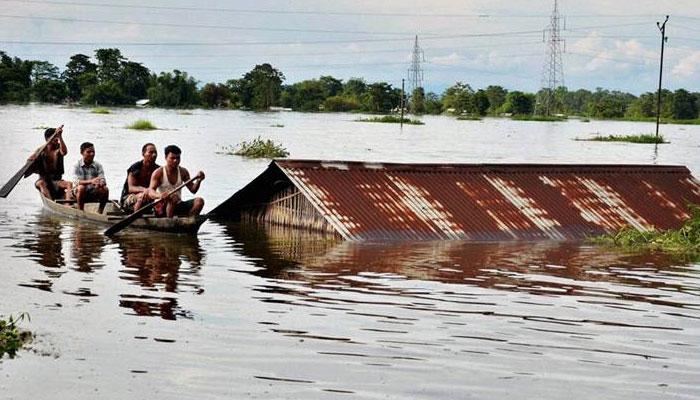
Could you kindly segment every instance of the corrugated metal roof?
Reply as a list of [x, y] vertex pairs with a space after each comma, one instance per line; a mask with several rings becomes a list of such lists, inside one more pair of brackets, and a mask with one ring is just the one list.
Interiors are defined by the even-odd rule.
[[700, 203], [700, 185], [683, 166], [609, 165], [469, 164], [402, 164], [299, 160], [274, 160], [265, 173], [211, 213], [219, 216], [232, 215], [236, 209], [268, 197], [284, 175], [344, 239], [359, 241], [409, 240], [500, 240], [581, 239], [588, 235], [610, 232], [629, 226], [641, 230], [678, 228], [688, 216], [687, 203]]

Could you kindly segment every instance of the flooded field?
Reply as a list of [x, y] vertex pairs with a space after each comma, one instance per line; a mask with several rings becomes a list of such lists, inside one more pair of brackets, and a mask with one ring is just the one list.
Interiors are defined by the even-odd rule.
[[[325, 240], [298, 232], [207, 222], [196, 237], [126, 231], [112, 239], [102, 236], [105, 227], [79, 223], [45, 214], [31, 180], [23, 180], [7, 199], [0, 199], [0, 315], [28, 311], [32, 320], [21, 325], [37, 333], [30, 350], [0, 361], [0, 398], [122, 399], [127, 398], [418, 398], [427, 399], [482, 398], [568, 398], [691, 399], [700, 392], [700, 261], [660, 254], [626, 253], [578, 243], [540, 242], [482, 243], [449, 242], [358, 244]], [[653, 124], [617, 122], [518, 122], [498, 119], [459, 121], [444, 117], [424, 117], [425, 126], [359, 123], [352, 114], [255, 113], [193, 110], [190, 115], [172, 110], [118, 109], [107, 115], [90, 114], [89, 110], [54, 107], [1, 107], [5, 156], [0, 160], [2, 184], [24, 163], [28, 154], [42, 142], [41, 126], [66, 125], [64, 137], [70, 148], [67, 165], [77, 161], [80, 142], [96, 143], [96, 159], [104, 165], [113, 194], [120, 190], [127, 166], [140, 158], [140, 146], [151, 140], [161, 149], [172, 142], [183, 148], [182, 165], [192, 171], [202, 169], [208, 174], [200, 192], [209, 211], [264, 170], [269, 160], [248, 160], [219, 153], [222, 147], [260, 136], [283, 143], [293, 158], [409, 162], [522, 163], [599, 163], [682, 164], [700, 177], [700, 126], [664, 125], [660, 131], [672, 143], [657, 146], [573, 141], [594, 134], [636, 134], [653, 132]], [[147, 118], [162, 129], [146, 133], [123, 128], [139, 118]]]

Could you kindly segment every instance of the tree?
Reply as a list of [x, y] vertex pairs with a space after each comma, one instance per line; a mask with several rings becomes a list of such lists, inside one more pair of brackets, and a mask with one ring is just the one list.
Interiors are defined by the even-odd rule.
[[473, 97], [473, 101], [474, 109], [475, 113], [481, 116], [486, 115], [490, 105], [487, 94], [484, 90], [480, 89], [475, 93]]
[[139, 63], [128, 61], [124, 61], [122, 65], [119, 78], [119, 82], [128, 103], [133, 103], [139, 99], [143, 99], [147, 97], [147, 91], [150, 81], [151, 74], [148, 68]]
[[367, 89], [367, 85], [364, 80], [365, 79], [359, 78], [350, 78], [345, 84], [343, 88], [343, 95], [347, 97], [353, 97], [357, 99], [361, 98], [365, 93]]
[[220, 108], [228, 105], [231, 97], [229, 87], [223, 84], [208, 83], [201, 89], [200, 96], [202, 105], [209, 108]]
[[487, 98], [489, 102], [489, 106], [488, 113], [494, 115], [500, 113], [502, 107], [505, 102], [506, 96], [508, 92], [503, 87], [494, 85], [489, 85], [485, 90]]
[[318, 79], [322, 84], [324, 88], [324, 96], [325, 98], [338, 95], [342, 92], [343, 88], [342, 80], [339, 80], [331, 76], [322, 76]]
[[287, 87], [284, 105], [293, 108], [294, 110], [309, 111], [319, 111], [320, 107], [328, 96], [326, 96], [327, 92], [325, 83], [323, 81], [313, 79], [299, 82]]
[[410, 107], [411, 113], [419, 115], [425, 113], [426, 109], [425, 104], [425, 95], [423, 87], [416, 87], [413, 91], [411, 98]]
[[672, 116], [676, 119], [694, 119], [698, 117], [698, 108], [693, 95], [684, 89], [677, 89], [673, 95], [671, 105]]
[[7, 56], [5, 52], [0, 51], [0, 103], [9, 102], [19, 102], [21, 103], [30, 101], [31, 91], [31, 75], [33, 63], [29, 61], [25, 61], [15, 57], [14, 58]]
[[68, 96], [72, 101], [77, 101], [83, 97], [84, 92], [87, 87], [97, 84], [97, 65], [91, 62], [89, 56], [82, 54], [77, 54], [70, 57], [70, 61], [66, 65], [66, 69], [63, 73], [63, 77], [67, 87], [68, 92]]
[[473, 114], [477, 113], [473, 100], [474, 91], [470, 85], [458, 82], [456, 84], [446, 89], [443, 95], [443, 108], [456, 114], [468, 113]]
[[180, 107], [188, 107], [199, 104], [199, 100], [196, 80], [184, 72], [175, 69], [172, 73], [168, 72], [162, 72], [157, 77], [155, 74], [151, 76], [151, 85], [148, 90], [148, 97], [153, 105], [158, 106], [179, 108]]
[[386, 113], [390, 111], [400, 103], [400, 90], [393, 89], [391, 85], [385, 82], [378, 82], [368, 85], [367, 90], [362, 99], [363, 109], [366, 111], [378, 113]]
[[120, 78], [123, 65], [122, 65], [125, 60], [119, 49], [113, 48], [106, 49], [98, 49], [95, 51], [95, 55], [98, 62], [97, 65], [97, 76], [100, 83], [110, 81], [118, 82]]
[[443, 111], [442, 105], [442, 101], [437, 94], [433, 92], [429, 92], [426, 96], [425, 105], [425, 109], [426, 113], [431, 114], [441, 114]]
[[45, 61], [33, 61], [31, 74], [32, 84], [32, 95], [34, 99], [40, 102], [53, 103], [58, 103], [64, 100], [67, 94], [65, 83], [61, 80], [61, 76], [57, 67], [50, 63]]
[[503, 108], [504, 112], [511, 113], [514, 115], [527, 115], [533, 113], [535, 98], [534, 94], [519, 92], [521, 91], [512, 91], [507, 94], [505, 104], [504, 102]]
[[256, 65], [253, 69], [244, 75], [240, 89], [243, 92], [241, 98], [243, 106], [259, 110], [267, 110], [271, 106], [278, 103], [281, 90], [281, 85], [285, 78], [282, 72], [274, 68], [266, 62], [265, 64]]

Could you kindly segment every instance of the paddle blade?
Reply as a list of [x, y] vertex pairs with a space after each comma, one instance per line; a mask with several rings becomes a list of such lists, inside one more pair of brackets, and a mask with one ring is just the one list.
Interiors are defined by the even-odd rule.
[[7, 197], [17, 184], [24, 176], [27, 171], [32, 165], [35, 161], [29, 161], [0, 189], [0, 197], [5, 198]]
[[151, 206], [146, 206], [131, 214], [113, 225], [104, 232], [104, 235], [111, 236], [119, 232], [127, 227], [132, 223], [139, 218], [149, 210], [152, 208], [152, 204]]

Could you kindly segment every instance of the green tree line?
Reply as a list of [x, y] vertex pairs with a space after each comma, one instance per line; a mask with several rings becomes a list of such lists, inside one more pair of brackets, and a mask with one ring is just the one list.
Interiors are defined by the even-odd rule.
[[[91, 105], [132, 105], [139, 99], [149, 99], [152, 106], [181, 108], [194, 107], [266, 110], [272, 107], [282, 107], [300, 111], [317, 111], [387, 113], [400, 107], [402, 103], [402, 91], [386, 82], [367, 83], [363, 78], [352, 78], [344, 81], [328, 75], [286, 85], [284, 73], [267, 63], [257, 65], [241, 77], [228, 80], [224, 83], [206, 83], [200, 87], [200, 82], [182, 70], [154, 73], [140, 63], [128, 60], [117, 48], [97, 49], [92, 57], [79, 53], [71, 56], [63, 71], [46, 61], [23, 60], [0, 51], [0, 104], [36, 102], [53, 103], [74, 102]], [[497, 115], [527, 115], [543, 113], [541, 99], [548, 96], [549, 113], [607, 119], [648, 119], [656, 116], [657, 94], [650, 92], [638, 96], [628, 93], [599, 88], [594, 91], [583, 89], [572, 91], [562, 86], [551, 92], [543, 89], [536, 93], [508, 90], [496, 84], [476, 90], [466, 83], [458, 82], [440, 94], [425, 92], [423, 88], [418, 88], [403, 98], [406, 109], [414, 114]], [[675, 91], [662, 90], [662, 118], [680, 120], [697, 119], [700, 106], [700, 93], [679, 89]]]

